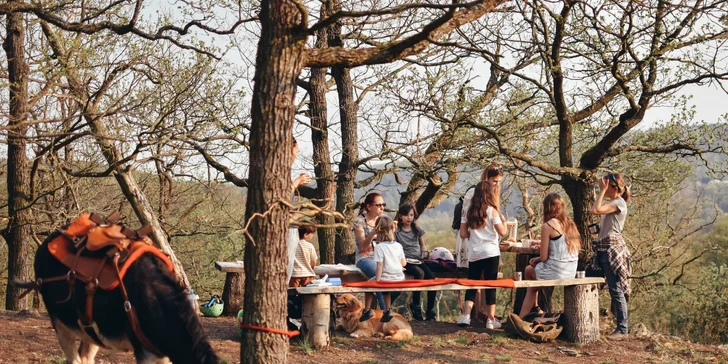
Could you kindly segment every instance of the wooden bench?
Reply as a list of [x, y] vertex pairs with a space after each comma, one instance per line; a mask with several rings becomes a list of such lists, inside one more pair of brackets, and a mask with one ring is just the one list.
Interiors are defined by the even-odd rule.
[[225, 283], [222, 295], [222, 299], [224, 303], [223, 313], [222, 314], [226, 316], [235, 316], [242, 307], [243, 303], [244, 283], [244, 264], [241, 262], [220, 262], [215, 262], [215, 268], [220, 271], [226, 273]]
[[[565, 325], [564, 330], [568, 340], [581, 344], [593, 342], [599, 339], [599, 322], [598, 285], [605, 282], [603, 278], [580, 278], [563, 280], [515, 281], [515, 288], [564, 286], [564, 309]], [[302, 329], [306, 332], [302, 333], [316, 349], [326, 348], [330, 342], [329, 332], [331, 305], [331, 294], [379, 292], [435, 291], [450, 290], [486, 289], [495, 287], [483, 286], [465, 286], [457, 284], [446, 284], [437, 286], [406, 288], [367, 288], [336, 286], [320, 287], [300, 287], [295, 289], [296, 293], [303, 296], [303, 306]]]

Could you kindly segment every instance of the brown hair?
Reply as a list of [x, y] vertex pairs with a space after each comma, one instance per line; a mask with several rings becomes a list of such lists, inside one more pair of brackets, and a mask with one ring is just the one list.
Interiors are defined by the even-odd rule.
[[497, 212], [499, 204], [499, 197], [495, 190], [495, 186], [491, 183], [487, 181], [481, 181], [476, 185], [470, 207], [467, 212], [467, 227], [473, 229], [480, 228], [484, 226], [487, 220], [487, 207], [493, 207]]
[[377, 236], [377, 240], [380, 242], [389, 242], [394, 241], [394, 233], [393, 229], [394, 225], [393, 221], [388, 215], [383, 215], [378, 217], [375, 224], [374, 230]]
[[377, 192], [370, 192], [365, 198], [360, 207], [360, 214], [368, 211], [367, 209], [367, 205], [375, 203], [374, 202], [374, 201], [377, 197], [381, 197], [383, 198], [382, 194], [381, 194]]
[[499, 176], [503, 176], [503, 171], [502, 167], [498, 164], [490, 164], [482, 173], [480, 179], [482, 181], [484, 181], [492, 177]]
[[610, 184], [613, 182], [616, 186], [618, 191], [625, 202], [629, 202], [631, 195], [629, 188], [626, 184], [623, 174], [619, 173], [611, 173], [607, 175]]
[[573, 254], [577, 254], [581, 248], [581, 236], [574, 221], [566, 215], [564, 201], [560, 195], [556, 193], [550, 193], [543, 199], [543, 222], [545, 223], [551, 219], [555, 219], [559, 221], [564, 231], [559, 233], [563, 234], [570, 253]]
[[416, 224], [415, 222], [419, 216], [418, 212], [415, 206], [409, 203], [405, 203], [400, 206], [397, 213], [396, 218], [398, 224], [397, 228], [401, 230], [403, 225], [402, 222], [402, 216], [408, 215], [410, 211], [414, 211], [414, 219], [411, 224], [412, 227], [416, 228]]
[[305, 225], [303, 226], [299, 226], [298, 230], [299, 234], [299, 239], [303, 239], [306, 234], [310, 233], [312, 234], [316, 232], [316, 230], [315, 226], [311, 225]]

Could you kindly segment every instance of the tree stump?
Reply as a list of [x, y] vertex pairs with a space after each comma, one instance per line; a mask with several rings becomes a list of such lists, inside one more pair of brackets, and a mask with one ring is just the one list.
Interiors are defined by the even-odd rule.
[[594, 342], [599, 339], [599, 314], [598, 289], [596, 284], [586, 284], [588, 285], [564, 286], [564, 331], [568, 339], [573, 342], [584, 344]]
[[214, 267], [218, 270], [226, 273], [225, 284], [223, 289], [222, 298], [224, 305], [222, 316], [237, 316], [238, 311], [242, 308], [243, 304], [244, 286], [245, 277], [244, 272], [244, 266], [242, 263], [224, 262], [216, 262]]
[[[538, 300], [539, 307], [546, 312], [551, 312], [552, 309], [551, 300], [554, 288], [552, 287], [545, 287], [540, 289]], [[539, 254], [526, 254], [520, 253], [516, 255], [516, 272], [521, 272], [524, 280], [525, 278], [525, 269], [529, 264], [530, 259], [539, 256]], [[513, 308], [513, 313], [520, 314], [522, 304], [527, 292], [527, 288], [517, 288]]]
[[321, 349], [329, 346], [330, 342], [329, 332], [330, 316], [330, 311], [331, 297], [327, 294], [312, 294], [310, 295], [303, 295], [303, 311], [301, 331], [303, 338], [308, 340], [315, 349]]

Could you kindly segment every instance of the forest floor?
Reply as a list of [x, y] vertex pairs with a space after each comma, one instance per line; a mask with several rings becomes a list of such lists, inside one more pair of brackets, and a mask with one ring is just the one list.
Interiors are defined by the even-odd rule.
[[[603, 340], [587, 345], [577, 345], [562, 341], [545, 344], [537, 344], [510, 337], [499, 330], [487, 331], [482, 323], [474, 323], [473, 327], [463, 330], [448, 322], [412, 322], [415, 338], [405, 342], [395, 343], [373, 338], [353, 339], [343, 334], [333, 337], [331, 347], [322, 351], [314, 351], [305, 343], [292, 341], [289, 357], [289, 363], [370, 363], [469, 363], [635, 363], [728, 363], [728, 346], [713, 346], [690, 343], [674, 337], [650, 333], [643, 329], [628, 340], [616, 342]], [[0, 363], [61, 363], [65, 362], [49, 320], [45, 315], [35, 316], [0, 310]], [[202, 322], [213, 343], [214, 350], [229, 364], [239, 363], [240, 346], [233, 317], [211, 318], [203, 317]], [[97, 363], [134, 363], [131, 353], [116, 353], [102, 349], [97, 356]]]

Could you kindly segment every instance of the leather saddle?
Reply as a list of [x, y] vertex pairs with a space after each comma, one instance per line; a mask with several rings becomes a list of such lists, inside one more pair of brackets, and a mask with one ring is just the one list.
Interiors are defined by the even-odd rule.
[[[148, 225], [135, 231], [117, 224], [120, 214], [116, 212], [105, 218], [95, 214], [84, 213], [75, 220], [65, 229], [58, 229], [62, 233], [49, 243], [48, 247], [51, 254], [62, 263], [78, 278], [84, 281], [97, 280], [99, 288], [110, 291], [116, 288], [132, 263], [144, 254], [149, 253], [159, 257], [166, 264], [170, 271], [174, 273], [174, 268], [168, 256], [152, 245], [151, 241], [146, 235], [149, 231]], [[119, 270], [110, 262], [118, 252]]]
[[164, 262], [170, 272], [174, 273], [174, 266], [167, 256], [153, 245], [147, 234], [151, 229], [147, 226], [135, 231], [116, 223], [121, 216], [117, 211], [105, 218], [96, 214], [84, 213], [64, 229], [59, 229], [60, 234], [48, 244], [49, 252], [69, 269], [68, 275], [36, 280], [34, 289], [50, 282], [67, 281], [69, 288], [68, 296], [62, 303], [73, 298], [74, 287], [77, 281], [83, 282], [86, 290], [85, 305], [83, 312], [78, 312], [78, 325], [98, 346], [105, 347], [93, 316], [94, 296], [98, 288], [109, 291], [119, 288], [122, 294], [124, 310], [133, 331], [144, 347], [158, 356], [164, 356], [141, 331], [136, 312], [129, 299], [123, 279], [129, 267], [140, 257], [145, 254], [153, 254]]

